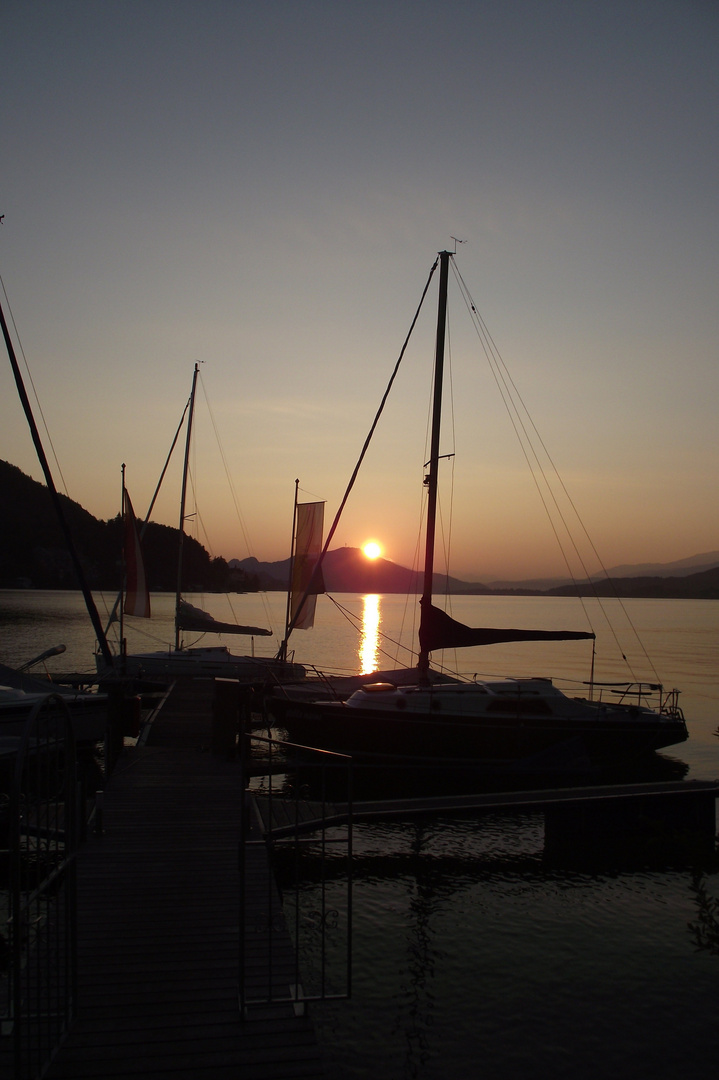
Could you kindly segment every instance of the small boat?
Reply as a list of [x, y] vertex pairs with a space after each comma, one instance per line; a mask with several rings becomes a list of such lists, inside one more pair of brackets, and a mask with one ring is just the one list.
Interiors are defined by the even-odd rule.
[[[231, 678], [247, 684], [265, 685], [300, 680], [305, 676], [305, 668], [282, 657], [234, 654], [225, 645], [185, 646], [184, 633], [270, 637], [273, 631], [264, 628], [216, 620], [210, 614], [187, 602], [182, 595], [184, 526], [186, 519], [185, 509], [196, 389], [199, 365], [195, 364], [191, 392], [186, 408], [187, 424], [180, 504], [174, 646], [154, 651], [131, 653], [124, 651], [108, 665], [103, 655], [97, 654], [96, 661], [99, 678], [109, 683], [117, 679], [157, 679], [170, 680], [178, 677], [201, 678]], [[123, 474], [123, 517], [125, 521], [125, 545], [126, 577], [124, 593], [118, 599], [120, 611], [120, 641], [124, 642], [122, 623], [126, 614], [150, 618], [150, 601], [140, 547], [140, 539], [130, 501], [125, 488]]]
[[253, 685], [272, 686], [288, 680], [295, 681], [303, 678], [306, 670], [301, 664], [279, 661], [272, 657], [266, 657], [234, 654], [225, 646], [208, 646], [204, 647], [187, 647], [132, 654], [128, 654], [120, 664], [127, 676], [141, 680], [149, 679], [198, 678], [226, 678]]
[[[431, 449], [426, 475], [427, 505], [423, 589], [421, 600], [418, 664], [414, 671], [363, 678], [363, 685], [340, 680], [314, 701], [308, 701], [308, 686], [297, 690], [278, 688], [269, 700], [269, 707], [294, 741], [349, 754], [364, 762], [397, 766], [517, 765], [570, 759], [595, 764], [620, 761], [684, 741], [688, 734], [675, 690], [665, 695], [661, 687], [644, 685], [604, 688], [597, 699], [592, 683], [589, 696], [568, 697], [548, 679], [488, 679], [469, 682], [438, 680], [429, 663], [432, 651], [515, 641], [594, 639], [593, 631], [475, 628], [463, 625], [433, 603], [434, 556], [448, 280], [451, 251], [439, 252], [440, 277], [434, 371]], [[649, 704], [650, 690], [659, 694], [655, 708]], [[333, 693], [345, 700], [329, 700]]]
[[108, 720], [108, 698], [107, 694], [72, 689], [0, 663], [0, 737], [19, 737], [30, 714], [39, 703], [56, 704], [61, 707], [60, 701], [65, 703], [69, 711], [76, 740], [79, 744], [101, 742], [105, 737]]

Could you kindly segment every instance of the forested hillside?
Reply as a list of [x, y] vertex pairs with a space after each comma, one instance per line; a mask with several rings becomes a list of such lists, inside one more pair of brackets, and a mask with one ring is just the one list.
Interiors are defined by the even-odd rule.
[[[48, 489], [9, 463], [0, 460], [0, 588], [26, 587], [37, 588], [78, 588], [76, 576]], [[119, 589], [121, 574], [122, 523], [119, 516], [108, 521], [97, 520], [77, 503], [61, 495], [63, 509], [90, 588], [112, 590]], [[183, 588], [187, 591], [249, 591], [257, 588], [256, 579], [242, 570], [231, 568], [223, 558], [212, 558], [198, 542], [186, 536], [183, 548]], [[143, 541], [143, 550], [150, 589], [156, 591], [176, 589], [177, 529], [149, 522]]]

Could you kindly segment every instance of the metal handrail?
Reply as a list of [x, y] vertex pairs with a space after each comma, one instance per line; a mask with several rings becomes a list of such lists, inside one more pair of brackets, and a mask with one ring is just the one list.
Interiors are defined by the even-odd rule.
[[3, 1019], [3, 1033], [12, 1036], [15, 1076], [20, 1080], [32, 1080], [44, 1074], [67, 1033], [75, 1014], [77, 992], [76, 855], [79, 832], [79, 813], [75, 745], [71, 716], [66, 700], [57, 693], [49, 693], [35, 705], [26, 722], [17, 755], [10, 800], [9, 837], [11, 880], [8, 927], [10, 936], [10, 973]]
[[[246, 1018], [251, 1007], [261, 1005], [291, 1005], [296, 1012], [303, 1011], [308, 1002], [345, 999], [351, 995], [352, 943], [352, 760], [349, 756], [253, 733], [241, 735], [244, 776], [250, 742], [261, 742], [268, 748], [267, 805], [269, 828], [250, 818], [252, 796], [248, 789], [243, 817], [240, 844], [240, 909], [239, 1000], [241, 1015]], [[329, 904], [323, 882], [318, 952], [319, 986], [308, 985], [306, 967], [304, 974], [300, 971], [302, 956], [309, 947], [302, 916], [299, 862], [301, 848], [311, 842], [301, 838], [302, 808], [308, 805], [319, 811], [319, 826], [313, 822], [316, 837], [311, 843], [320, 846], [321, 864], [324, 868], [329, 846], [345, 845], [347, 852], [347, 883], [345, 917], [346, 948], [344, 960], [343, 990], [330, 990], [328, 935], [332, 929], [330, 915], [339, 915]], [[263, 911], [251, 910], [247, 888], [248, 854], [261, 850], [269, 857], [289, 850], [293, 857], [294, 890], [281, 897], [273, 874], [269, 875]], [[332, 817], [331, 806], [326, 797], [327, 770], [346, 770], [348, 814], [345, 835], [340, 838], [327, 837], [327, 821]], [[305, 769], [320, 773], [314, 779], [320, 797], [309, 805], [304, 796], [309, 793], [301, 782], [295, 783], [292, 798], [275, 795], [273, 758], [278, 754], [286, 755], [288, 750], [294, 755], [287, 763], [287, 771], [295, 771], [299, 782]], [[259, 976], [265, 990], [249, 993], [248, 942], [251, 928], [257, 930], [264, 939], [265, 965]], [[282, 840], [273, 835], [271, 827], [278, 801], [289, 823]], [[291, 965], [287, 966], [287, 948], [292, 952]], [[287, 918], [290, 907], [293, 917]]]

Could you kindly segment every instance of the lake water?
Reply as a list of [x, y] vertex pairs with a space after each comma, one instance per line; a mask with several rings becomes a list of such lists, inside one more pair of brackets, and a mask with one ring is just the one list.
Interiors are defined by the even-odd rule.
[[[354, 983], [352, 1000], [313, 1007], [313, 1016], [333, 1080], [374, 1076], [374, 1080], [468, 1078], [639, 1078], [714, 1077], [719, 1059], [719, 1026], [716, 1015], [719, 948], [698, 948], [691, 928], [719, 895], [715, 858], [704, 850], [578, 851], [560, 856], [545, 849], [542, 814], [488, 815], [356, 825], [354, 837]], [[714, 779], [719, 773], [719, 603], [712, 601], [603, 601], [617, 628], [615, 638], [599, 608], [588, 611], [597, 635], [596, 679], [638, 678], [680, 688], [691, 739], [663, 754], [691, 779]], [[15, 665], [62, 641], [68, 652], [51, 660], [54, 671], [92, 668], [93, 633], [77, 593], [0, 592], [0, 660]], [[319, 598], [317, 628], [293, 636], [297, 660], [333, 670], [358, 671], [375, 663], [378, 625], [396, 641], [410, 633], [415, 606], [397, 597], [369, 598], [343, 596], [338, 599], [363, 630], [360, 639], [328, 597]], [[589, 642], [496, 646], [468, 651], [459, 662], [468, 674], [549, 675], [575, 681], [589, 678]], [[585, 628], [584, 613], [566, 599], [465, 597], [453, 603], [454, 616], [473, 625]], [[155, 648], [172, 641], [172, 597], [155, 596], [153, 623], [127, 628], [130, 649]], [[285, 599], [272, 595], [232, 598], [238, 620], [281, 628]], [[312, 870], [316, 852], [307, 849], [304, 899], [311, 908], [319, 888]], [[220, 619], [228, 617], [224, 599], [211, 597], [198, 601]], [[407, 655], [393, 647], [379, 664], [407, 663]], [[325, 887], [341, 906], [341, 884], [332, 880], [331, 866]], [[113, 601], [97, 597], [101, 613]]]

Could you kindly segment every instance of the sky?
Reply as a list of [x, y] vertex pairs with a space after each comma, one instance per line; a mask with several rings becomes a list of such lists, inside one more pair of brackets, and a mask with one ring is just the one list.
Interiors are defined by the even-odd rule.
[[[322, 0], [100, 0], [83, 2], [0, 0], [0, 266], [17, 350], [38, 400], [37, 411], [58, 487], [103, 520], [119, 512], [122, 463], [137, 514], [147, 509], [189, 394], [194, 363], [201, 365], [192, 471], [192, 531], [214, 556], [276, 560], [289, 555], [295, 478], [303, 501], [325, 500], [327, 523], [337, 510], [401, 348], [437, 252], [448, 248], [559, 473], [592, 546], [583, 557], [586, 566], [667, 562], [718, 549], [719, 395], [719, 4], [705, 0], [426, 0], [341, 3]], [[470, 581], [562, 575], [566, 564], [555, 535], [451, 276], [448, 386], [442, 472], [442, 532], [452, 574]], [[436, 308], [433, 286], [332, 546], [378, 540], [387, 558], [412, 566], [418, 544]], [[42, 479], [8, 362], [0, 363], [0, 457]], [[181, 461], [175, 454], [153, 518], [177, 525]]]

